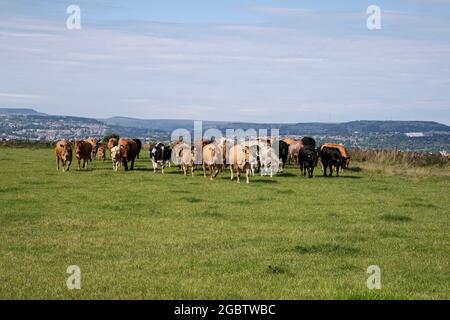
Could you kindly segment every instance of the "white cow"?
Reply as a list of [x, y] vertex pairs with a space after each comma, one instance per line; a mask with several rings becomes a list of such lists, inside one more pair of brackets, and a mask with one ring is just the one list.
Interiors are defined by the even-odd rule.
[[118, 146], [113, 146], [111, 150], [111, 158], [114, 170], [117, 171], [120, 166], [121, 166], [121, 162], [120, 147]]
[[272, 175], [282, 171], [282, 162], [275, 151], [270, 145], [264, 144], [265, 145], [260, 145], [259, 154], [261, 166], [260, 172], [262, 176], [270, 175], [270, 177], [274, 177]]

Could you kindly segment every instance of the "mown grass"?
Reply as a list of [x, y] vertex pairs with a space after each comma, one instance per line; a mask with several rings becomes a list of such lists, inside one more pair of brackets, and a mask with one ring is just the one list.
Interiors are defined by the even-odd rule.
[[[177, 168], [170, 168], [165, 175], [151, 173], [149, 160], [144, 152], [137, 164], [137, 171], [113, 173], [109, 160], [103, 163], [95, 161], [90, 169], [84, 171], [56, 172], [52, 149], [0, 148], [0, 298], [108, 299], [113, 298], [154, 299], [211, 299], [444, 299], [450, 298], [450, 216], [449, 176], [438, 171], [429, 176], [387, 175], [364, 169], [347, 170], [341, 178], [323, 178], [318, 173], [312, 180], [300, 177], [296, 168], [289, 168], [284, 175], [273, 177], [253, 177], [250, 185], [230, 183], [228, 172], [212, 182], [200, 176], [199, 170], [194, 178], [181, 176]], [[382, 269], [382, 289], [373, 291], [366, 288], [367, 268], [376, 264]], [[81, 290], [68, 290], [66, 286], [68, 265], [79, 265], [82, 273]]]

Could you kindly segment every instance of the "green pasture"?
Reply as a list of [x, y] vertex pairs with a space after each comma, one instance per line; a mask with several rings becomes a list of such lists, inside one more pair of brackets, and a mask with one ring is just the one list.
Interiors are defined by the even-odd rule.
[[[86, 170], [78, 170], [73, 162], [70, 172], [56, 172], [53, 149], [0, 148], [0, 299], [113, 299], [120, 298], [143, 299], [450, 299], [450, 177], [441, 168], [428, 176], [386, 174], [355, 164], [339, 178], [323, 178], [318, 169], [313, 179], [301, 178], [297, 168], [289, 167], [284, 174], [272, 178], [255, 176], [249, 184], [232, 182], [228, 171], [213, 181], [205, 180], [199, 170], [194, 177], [184, 177], [176, 167], [169, 168], [165, 174], [153, 174], [147, 152], [142, 152], [134, 171], [113, 171], [109, 159], [103, 163], [96, 161]], [[66, 285], [68, 265], [78, 265], [81, 270], [81, 290], [69, 290]], [[381, 268], [381, 290], [369, 290], [366, 285], [367, 269], [372, 264]]]

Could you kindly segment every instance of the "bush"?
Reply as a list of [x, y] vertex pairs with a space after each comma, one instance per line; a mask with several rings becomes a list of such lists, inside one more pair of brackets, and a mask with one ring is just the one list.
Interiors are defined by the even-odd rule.
[[436, 166], [442, 167], [447, 166], [449, 162], [449, 158], [443, 156], [438, 153], [415, 152], [411, 152], [395, 150], [365, 150], [357, 148], [350, 150], [351, 158], [352, 161], [363, 162], [369, 162], [387, 165], [395, 164], [400, 165], [417, 167]]
[[115, 133], [113, 133], [105, 135], [103, 139], [102, 138], [102, 142], [106, 143], [110, 140], [108, 139], [114, 138], [118, 140], [119, 140], [120, 136], [119, 135]]

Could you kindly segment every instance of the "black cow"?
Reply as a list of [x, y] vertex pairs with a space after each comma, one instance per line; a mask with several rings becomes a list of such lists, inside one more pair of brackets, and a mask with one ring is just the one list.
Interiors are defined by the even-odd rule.
[[316, 142], [313, 138], [309, 137], [303, 137], [301, 140], [302, 143], [304, 147], [316, 148]]
[[336, 167], [336, 176], [339, 176], [339, 171], [340, 169], [343, 165], [343, 159], [341, 153], [338, 148], [327, 147], [318, 148], [318, 149], [320, 157], [323, 167], [323, 172], [324, 176], [327, 176], [327, 169], [328, 167], [330, 172], [329, 176], [331, 177], [333, 173], [333, 167]]
[[162, 168], [162, 172], [164, 175], [164, 167], [166, 163], [166, 162], [171, 160], [171, 148], [166, 146], [162, 143], [157, 143], [150, 151], [150, 157], [152, 161], [153, 165], [154, 173], [156, 173], [159, 164]]
[[279, 158], [281, 159], [282, 163], [282, 167], [284, 170], [285, 165], [287, 162], [287, 160], [289, 152], [289, 145], [284, 141], [279, 141]]
[[308, 177], [311, 178], [313, 177], [314, 168], [317, 166], [318, 160], [318, 154], [317, 150], [313, 147], [307, 146], [305, 146], [299, 150], [298, 160], [300, 168], [301, 173], [305, 178], [308, 173]]
[[142, 144], [141, 140], [136, 138], [137, 139], [131, 139], [136, 142], [138, 146], [138, 150], [137, 157], [139, 160], [139, 154], [142, 148]]

